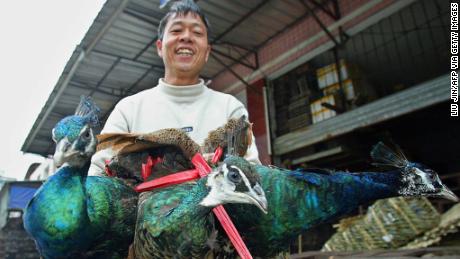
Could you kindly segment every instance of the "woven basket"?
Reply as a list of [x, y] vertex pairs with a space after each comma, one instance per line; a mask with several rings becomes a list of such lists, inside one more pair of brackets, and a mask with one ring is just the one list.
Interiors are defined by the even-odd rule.
[[369, 208], [367, 213], [363, 218], [358, 218], [354, 221], [346, 220], [340, 222], [347, 225], [347, 227], [339, 226], [339, 231], [330, 238], [323, 247], [323, 251], [356, 251], [380, 249], [390, 249], [400, 247], [406, 244], [421, 234], [437, 225], [440, 219], [440, 215], [426, 198], [410, 198], [397, 197], [377, 201]]
[[427, 247], [441, 242], [444, 237], [450, 234], [457, 233], [460, 229], [460, 204], [457, 204], [442, 215], [439, 225], [432, 229], [426, 232], [421, 236], [413, 240], [404, 246], [403, 249], [417, 249]]

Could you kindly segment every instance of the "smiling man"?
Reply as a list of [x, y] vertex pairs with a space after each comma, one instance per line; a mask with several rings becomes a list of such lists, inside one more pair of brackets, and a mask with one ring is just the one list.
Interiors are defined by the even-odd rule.
[[[118, 103], [107, 120], [101, 133], [147, 133], [166, 128], [180, 128], [187, 132], [192, 139], [202, 145], [208, 133], [223, 125], [231, 118], [238, 118], [248, 113], [244, 105], [231, 95], [218, 92], [208, 88], [200, 77], [200, 73], [208, 60], [211, 49], [209, 42], [209, 23], [199, 7], [191, 0], [176, 2], [161, 21], [158, 28], [157, 53], [163, 60], [165, 68], [164, 78], [160, 78], [157, 86], [125, 98]], [[111, 154], [102, 151], [94, 154], [89, 175], [102, 175], [104, 171], [104, 161], [110, 158]], [[251, 162], [260, 163], [254, 140], [245, 157]]]
[[191, 2], [177, 3], [172, 9], [162, 20], [159, 25], [158, 34], [159, 38], [156, 43], [158, 55], [163, 59], [165, 66], [165, 82], [174, 85], [190, 85], [199, 83], [199, 74], [206, 63], [208, 59], [211, 48], [208, 42], [208, 33], [209, 25], [207, 20], [195, 4]]

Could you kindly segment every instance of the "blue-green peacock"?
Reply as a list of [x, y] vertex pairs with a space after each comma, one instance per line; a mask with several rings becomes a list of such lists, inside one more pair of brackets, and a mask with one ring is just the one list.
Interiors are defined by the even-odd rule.
[[268, 213], [262, 213], [250, 206], [242, 206], [230, 204], [225, 206], [253, 255], [264, 258], [274, 256], [280, 252], [286, 250], [288, 245], [301, 233], [319, 224], [336, 221], [339, 217], [351, 212], [362, 204], [367, 204], [378, 199], [397, 196], [428, 196], [441, 197], [458, 202], [457, 196], [445, 186], [441, 182], [436, 172], [422, 164], [409, 162], [405, 157], [394, 152], [380, 142], [373, 148], [371, 155], [376, 162], [394, 167], [394, 170], [381, 173], [369, 172], [354, 173], [313, 169], [292, 171], [258, 165], [252, 165], [239, 158], [228, 159], [228, 164], [238, 167], [243, 171], [253, 170], [259, 174], [262, 180], [261, 185], [265, 192], [268, 203]]
[[[208, 205], [214, 206], [226, 203], [226, 208], [253, 256], [264, 258], [274, 256], [285, 249], [301, 233], [320, 224], [333, 221], [357, 208], [361, 204], [365, 204], [378, 199], [396, 196], [437, 196], [457, 201], [458, 199], [447, 187], [442, 184], [436, 172], [422, 164], [409, 162], [402, 154], [394, 152], [380, 142], [372, 150], [371, 154], [375, 162], [396, 168], [394, 170], [382, 173], [368, 172], [354, 173], [316, 169], [292, 171], [278, 168], [250, 164], [244, 158], [237, 156], [228, 156], [219, 167], [214, 168], [214, 175], [224, 174], [230, 168], [242, 176], [260, 177], [259, 183], [268, 205], [268, 213], [255, 203], [244, 205], [235, 200], [217, 201], [211, 204], [206, 203], [213, 189], [219, 189], [219, 193], [234, 193], [238, 190], [232, 184], [219, 184], [206, 179], [155, 190], [141, 194], [138, 210], [134, 247], [136, 258], [201, 258], [211, 254], [218, 257], [231, 258], [236, 255], [225, 234], [218, 224], [214, 223], [214, 218]], [[243, 132], [251, 127], [239, 127], [244, 130], [236, 134], [227, 134], [228, 130], [217, 129], [220, 134], [210, 135], [210, 139], [216, 138], [222, 141], [207, 141], [208, 152], [227, 139], [226, 143], [235, 142], [240, 145], [242, 141], [234, 141], [234, 136], [249, 136]], [[134, 147], [137, 141], [130, 141], [129, 147], [136, 152], [120, 152], [124, 154], [114, 158], [115, 163], [111, 165], [116, 171], [116, 165], [130, 159], [130, 156], [140, 152], [153, 153], [142, 148], [149, 145]], [[135, 167], [130, 169], [123, 167], [132, 174], [140, 171]], [[226, 149], [232, 150], [231, 145], [225, 145]], [[251, 142], [244, 138], [246, 145]], [[192, 168], [186, 167], [181, 170]]]
[[[437, 196], [458, 200], [456, 196], [442, 184], [434, 171], [420, 164], [410, 162], [378, 143], [371, 154], [377, 162], [393, 166], [395, 170], [384, 173], [354, 173], [317, 170], [292, 171], [259, 165], [252, 165], [240, 157], [230, 155], [205, 178], [142, 193], [137, 203], [137, 196], [130, 187], [115, 178], [101, 177], [87, 177], [85, 165], [95, 149], [95, 141], [92, 130], [95, 119], [92, 112], [69, 117], [58, 123], [53, 132], [58, 143], [55, 159], [65, 163], [61, 169], [43, 185], [29, 205], [24, 217], [26, 228], [36, 241], [42, 255], [46, 258], [115, 258], [127, 255], [130, 244], [134, 240], [132, 254], [137, 258], [201, 258], [212, 255], [218, 258], [234, 258], [236, 254], [210, 209], [223, 203], [253, 256], [265, 258], [272, 256], [285, 249], [296, 235], [318, 224], [332, 221], [363, 204], [381, 198], [396, 196]], [[101, 148], [113, 148], [116, 155], [107, 167], [111, 174], [130, 180], [130, 186], [165, 175], [169, 172], [193, 169], [190, 157], [196, 152], [208, 153], [221, 145], [231, 153], [240, 155], [250, 141], [250, 127], [238, 127], [235, 134], [235, 127], [217, 129], [202, 149], [181, 131], [172, 129], [150, 134], [111, 134], [100, 136]], [[141, 167], [152, 155], [159, 159], [151, 175], [142, 175]], [[235, 120], [232, 125], [246, 125], [241, 121]]]
[[98, 109], [90, 98], [82, 98], [74, 116], [69, 116], [58, 122], [53, 130], [53, 138], [57, 144], [54, 158], [57, 165], [62, 167], [44, 183], [29, 203], [24, 214], [24, 226], [27, 231], [34, 239], [41, 255], [45, 258], [125, 258], [133, 238], [138, 194], [120, 180], [115, 178], [87, 176], [90, 158], [95, 151], [97, 142], [93, 130], [98, 121], [97, 117]]

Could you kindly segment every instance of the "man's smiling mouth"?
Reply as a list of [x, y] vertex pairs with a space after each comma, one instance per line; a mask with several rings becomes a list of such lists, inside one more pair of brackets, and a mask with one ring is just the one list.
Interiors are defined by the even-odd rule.
[[176, 52], [176, 54], [178, 54], [182, 56], [192, 56], [194, 54], [192, 50], [185, 48], [179, 48]]

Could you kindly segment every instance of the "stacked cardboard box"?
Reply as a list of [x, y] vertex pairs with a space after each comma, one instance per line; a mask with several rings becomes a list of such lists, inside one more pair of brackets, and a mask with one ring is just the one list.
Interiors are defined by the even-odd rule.
[[[343, 89], [346, 100], [353, 100], [356, 96], [356, 89], [357, 85], [356, 80], [354, 81], [350, 79], [349, 79], [342, 81], [342, 89]], [[340, 89], [340, 87], [339, 83], [335, 83], [335, 84], [328, 86], [323, 89], [324, 96], [331, 95], [338, 93]]]
[[340, 100], [337, 95], [327, 95], [315, 101], [310, 104], [310, 108], [312, 117], [312, 123], [314, 124], [316, 123], [332, 117], [336, 116], [336, 112], [334, 110], [330, 109], [327, 108], [322, 105], [323, 103], [327, 103], [331, 105], [336, 106], [340, 103]]
[[[317, 74], [318, 86], [321, 90], [329, 86], [339, 83], [336, 62], [321, 68], [317, 69], [316, 74]], [[349, 79], [357, 79], [361, 78], [361, 74], [356, 66], [347, 64], [343, 59], [339, 61], [340, 67], [341, 77], [342, 81]]]
[[317, 69], [316, 73], [318, 82], [318, 86], [321, 90], [323, 95], [320, 99], [316, 100], [311, 103], [310, 108], [312, 115], [312, 122], [317, 123], [323, 120], [336, 116], [337, 112], [322, 105], [323, 103], [327, 103], [335, 107], [340, 110], [347, 110], [356, 99], [364, 97], [367, 101], [370, 96], [375, 96], [372, 92], [372, 87], [366, 84], [359, 69], [355, 66], [347, 63], [343, 60], [340, 60], [339, 64], [342, 82], [342, 92], [341, 90], [338, 76], [336, 63], [333, 63], [324, 67]]

